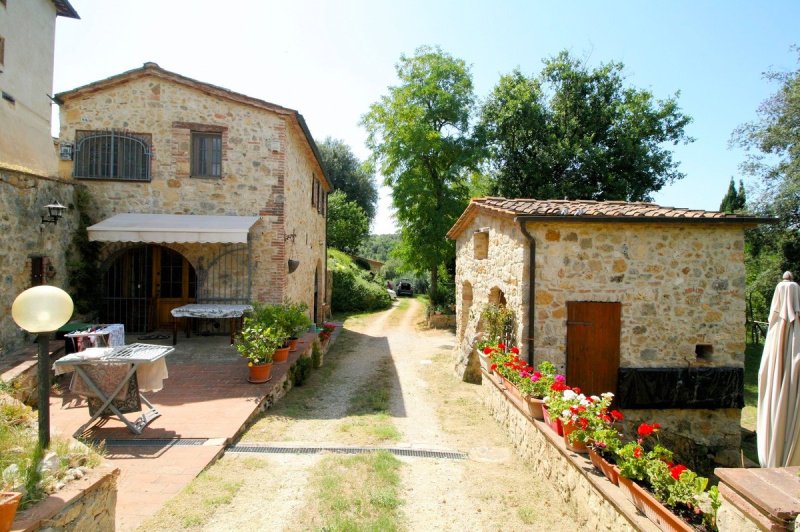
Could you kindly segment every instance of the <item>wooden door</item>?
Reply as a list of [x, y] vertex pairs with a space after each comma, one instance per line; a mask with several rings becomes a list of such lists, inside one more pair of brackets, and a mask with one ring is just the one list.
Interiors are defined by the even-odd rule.
[[153, 254], [153, 268], [157, 329], [172, 328], [174, 319], [169, 311], [173, 309], [195, 301], [196, 281], [194, 270], [191, 265], [180, 253], [164, 247], [157, 247]]
[[568, 319], [567, 324], [567, 356], [566, 371], [567, 385], [580, 387], [585, 394], [598, 394], [609, 391], [617, 393], [617, 381], [620, 358], [621, 303], [583, 302], [567, 302]]

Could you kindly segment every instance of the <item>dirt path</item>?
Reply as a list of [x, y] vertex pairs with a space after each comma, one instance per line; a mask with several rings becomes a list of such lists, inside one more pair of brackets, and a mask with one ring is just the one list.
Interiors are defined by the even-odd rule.
[[[456, 338], [448, 331], [426, 330], [420, 326], [424, 309], [417, 300], [406, 300], [403, 306], [349, 322], [328, 356], [333, 368], [315, 390], [300, 388], [290, 391], [295, 395], [283, 410], [279, 405], [243, 437], [248, 442], [300, 445], [372, 445], [374, 441], [359, 441], [360, 431], [349, 433], [343, 430], [354, 394], [377, 376], [382, 367], [389, 370], [390, 421], [400, 434], [400, 441], [384, 443], [385, 447], [406, 446], [421, 449], [443, 449], [469, 453], [470, 460], [402, 458], [402, 528], [411, 530], [545, 530], [557, 522], [560, 529], [580, 530], [580, 524], [562, 510], [557, 496], [535, 479], [513, 453], [506, 436], [478, 403], [476, 386], [457, 381], [452, 372], [451, 352]], [[265, 466], [250, 473], [228, 504], [218, 508], [202, 530], [293, 530], [309, 528], [296, 520], [307, 494], [307, 482], [321, 456], [293, 454], [249, 456], [266, 462]], [[230, 453], [213, 467], [225, 467], [226, 460], [246, 459]], [[270, 512], [250, 512], [255, 500]]]

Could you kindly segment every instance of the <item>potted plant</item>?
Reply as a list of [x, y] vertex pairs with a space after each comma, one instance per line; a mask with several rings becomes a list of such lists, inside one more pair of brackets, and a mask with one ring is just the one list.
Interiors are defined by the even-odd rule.
[[529, 412], [535, 419], [543, 420], [544, 415], [543, 411], [544, 403], [544, 399], [548, 394], [557, 377], [562, 381], [564, 377], [556, 374], [556, 368], [550, 361], [542, 361], [534, 372], [526, 369], [519, 373], [521, 380], [517, 385], [525, 400], [528, 406]]
[[[618, 485], [619, 470], [616, 466], [616, 452], [622, 445], [622, 434], [610, 423], [606, 423], [605, 427], [595, 430], [587, 444], [589, 449], [589, 455], [593, 465], [605, 475], [607, 479], [615, 485]], [[616, 413], [614, 419], [622, 420], [622, 415], [618, 410], [613, 410], [611, 414]]]
[[273, 327], [268, 327], [254, 317], [245, 317], [241, 332], [236, 337], [235, 347], [240, 354], [248, 359], [248, 365], [250, 373], [249, 381], [253, 383], [260, 383], [267, 382], [271, 377], [271, 370], [275, 351], [283, 343], [283, 332]]
[[305, 303], [293, 303], [286, 301], [283, 306], [285, 310], [284, 321], [284, 325], [289, 334], [289, 347], [291, 351], [295, 351], [300, 335], [311, 325], [312, 321], [307, 314], [309, 306]]
[[[581, 393], [576, 388], [571, 393], [573, 403], [561, 413], [562, 422], [564, 427], [564, 436], [567, 447], [576, 452], [588, 453], [588, 444], [595, 432], [606, 427], [606, 419], [611, 419], [609, 409], [614, 393], [606, 392], [598, 396], [594, 395], [588, 396]], [[563, 394], [567, 396], [568, 390]]]

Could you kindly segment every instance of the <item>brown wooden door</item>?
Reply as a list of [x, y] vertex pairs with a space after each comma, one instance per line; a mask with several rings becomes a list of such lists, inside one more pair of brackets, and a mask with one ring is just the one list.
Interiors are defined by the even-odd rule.
[[189, 262], [179, 253], [164, 247], [155, 247], [153, 255], [153, 271], [155, 292], [157, 329], [172, 328], [174, 319], [169, 311], [173, 309], [195, 301], [196, 281], [194, 270]]
[[568, 319], [567, 324], [567, 353], [566, 376], [568, 385], [580, 387], [585, 394], [598, 394], [609, 391], [617, 393], [617, 381], [620, 358], [621, 303], [587, 302], [567, 302]]

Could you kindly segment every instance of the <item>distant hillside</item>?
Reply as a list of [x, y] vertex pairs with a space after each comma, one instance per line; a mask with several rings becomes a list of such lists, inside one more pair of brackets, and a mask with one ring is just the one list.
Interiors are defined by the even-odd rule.
[[383, 234], [379, 235], [369, 235], [358, 250], [357, 254], [363, 257], [380, 261], [386, 263], [389, 259], [389, 252], [399, 243], [400, 237], [396, 234]]

